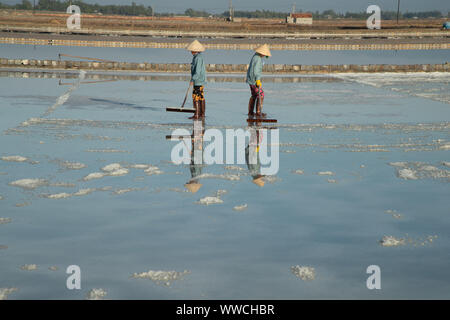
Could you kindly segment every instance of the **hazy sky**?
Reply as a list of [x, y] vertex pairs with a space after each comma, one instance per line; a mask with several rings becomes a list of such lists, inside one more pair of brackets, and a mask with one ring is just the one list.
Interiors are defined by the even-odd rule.
[[[233, 5], [236, 10], [247, 10], [252, 11], [258, 9], [263, 10], [290, 11], [293, 3], [296, 3], [296, 8], [305, 11], [313, 11], [317, 10], [322, 11], [326, 9], [332, 9], [339, 12], [352, 11], [354, 12], [363, 11], [371, 4], [379, 5], [382, 10], [394, 11], [397, 7], [397, 0], [274, 0], [233, 0]], [[211, 12], [222, 12], [228, 9], [229, 0], [189, 0], [185, 1], [181, 0], [133, 0], [138, 4], [143, 4], [147, 6], [153, 6], [157, 12], [171, 12], [182, 13], [188, 8], [192, 8], [198, 10], [205, 10]], [[450, 0], [400, 0], [401, 11], [422, 11], [439, 10], [445, 13], [450, 11]], [[111, 4], [131, 4], [132, 1], [122, 0], [82, 0], [88, 3]], [[22, 0], [0, 0], [3, 3], [18, 3]]]

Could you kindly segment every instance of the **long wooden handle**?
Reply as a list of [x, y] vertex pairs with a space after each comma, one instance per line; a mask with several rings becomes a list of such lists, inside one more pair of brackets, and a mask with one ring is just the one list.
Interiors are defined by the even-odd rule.
[[189, 92], [192, 84], [192, 82], [190, 82], [189, 85], [188, 89], [186, 93], [186, 95], [183, 102], [181, 106], [181, 109], [184, 108], [185, 103], [187, 99], [188, 95]]

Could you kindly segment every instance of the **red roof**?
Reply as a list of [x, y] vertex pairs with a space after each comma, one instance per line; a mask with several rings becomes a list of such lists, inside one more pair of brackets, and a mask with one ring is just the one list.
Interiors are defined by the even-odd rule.
[[292, 16], [290, 17], [297, 18], [312, 18], [312, 14], [310, 13], [295, 13], [290, 15]]

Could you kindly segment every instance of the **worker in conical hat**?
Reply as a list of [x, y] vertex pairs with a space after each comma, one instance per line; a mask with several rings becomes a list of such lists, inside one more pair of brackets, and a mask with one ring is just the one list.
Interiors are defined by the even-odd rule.
[[[254, 116], [263, 117], [267, 114], [262, 113], [263, 102], [264, 98], [264, 92], [262, 88], [261, 77], [262, 77], [263, 57], [267, 58], [271, 56], [269, 48], [267, 44], [265, 44], [255, 49], [255, 53], [252, 58], [249, 65], [247, 73], [247, 77], [246, 82], [250, 85], [251, 96], [249, 101], [248, 110], [248, 116]], [[256, 101], [256, 114], [254, 111], [255, 105]]]
[[193, 57], [191, 64], [191, 83], [193, 86], [193, 91], [192, 95], [193, 99], [193, 104], [195, 111], [194, 115], [189, 119], [197, 119], [205, 117], [205, 112], [206, 104], [204, 96], [204, 86], [206, 83], [206, 71], [205, 64], [203, 58], [202, 52], [204, 52], [205, 48], [198, 40], [194, 40], [193, 42], [188, 45], [186, 49], [192, 53]]

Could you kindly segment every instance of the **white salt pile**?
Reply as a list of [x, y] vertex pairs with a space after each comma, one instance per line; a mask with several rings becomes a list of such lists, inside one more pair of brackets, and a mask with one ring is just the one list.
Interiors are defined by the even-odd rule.
[[107, 292], [103, 289], [99, 288], [95, 288], [91, 290], [90, 290], [87, 295], [86, 299], [89, 300], [102, 300], [107, 294]]
[[0, 300], [6, 300], [9, 295], [18, 290], [17, 288], [0, 288]]
[[204, 205], [219, 204], [223, 203], [223, 200], [219, 199], [221, 198], [208, 196], [203, 198], [202, 198], [197, 202], [196, 203]]
[[333, 179], [327, 179], [327, 182], [330, 183], [337, 183], [337, 180]]
[[297, 265], [291, 267], [291, 272], [297, 277], [305, 281], [314, 280], [316, 275], [315, 273], [315, 269], [313, 267], [305, 266], [301, 266]]
[[29, 265], [24, 265], [20, 267], [22, 270], [29, 271], [37, 270], [37, 265], [35, 264], [27, 264]]
[[44, 179], [23, 179], [15, 181], [9, 183], [9, 185], [19, 187], [25, 189], [33, 189], [37, 188], [41, 186], [44, 186], [48, 184], [48, 181]]
[[157, 166], [153, 166], [151, 165], [146, 169], [143, 171], [148, 175], [156, 175], [163, 174], [163, 173]]
[[398, 219], [402, 218], [402, 214], [399, 213], [395, 210], [387, 209], [389, 210], [385, 210], [385, 213], [392, 215], [394, 218]]
[[10, 218], [1, 218], [0, 216], [0, 225], [2, 224], [6, 224], [11, 222], [13, 220]]
[[234, 212], [235, 211], [242, 211], [246, 210], [248, 206], [247, 204], [242, 204], [244, 205], [240, 205], [233, 207]]
[[61, 161], [57, 163], [62, 167], [69, 170], [79, 170], [87, 167], [88, 166], [84, 164], [79, 162]]
[[72, 194], [66, 193], [57, 193], [59, 194], [54, 194], [44, 195], [45, 198], [52, 199], [63, 199], [68, 198], [72, 196]]
[[405, 239], [400, 238], [396, 238], [392, 236], [384, 236], [379, 242], [382, 246], [387, 247], [401, 246], [406, 244], [406, 243]]
[[303, 175], [304, 173], [304, 171], [300, 169], [298, 169], [291, 172], [295, 173], [293, 174]]
[[9, 162], [24, 162], [28, 160], [28, 158], [21, 156], [3, 156], [1, 159], [1, 160]]
[[450, 167], [450, 162], [443, 161], [442, 164], [443, 166]]
[[86, 181], [103, 178], [103, 177], [108, 176], [121, 176], [125, 175], [129, 173], [129, 171], [127, 168], [123, 168], [120, 164], [116, 163], [113, 163], [106, 166], [101, 169], [104, 172], [97, 172], [91, 173], [84, 177], [83, 180]]
[[121, 176], [125, 175], [129, 173], [129, 170], [125, 168], [121, 168], [113, 171], [111, 171], [107, 174], [110, 176]]
[[170, 271], [157, 271], [149, 270], [148, 272], [138, 273], [134, 273], [131, 278], [142, 279], [149, 279], [159, 285], [163, 285], [170, 286], [170, 283], [174, 281], [182, 279], [185, 275], [190, 274], [190, 273], [191, 272], [186, 270], [182, 272]]
[[107, 175], [106, 173], [98, 172], [94, 172], [89, 174], [82, 179], [85, 181], [90, 181], [88, 180], [98, 179], [102, 178]]
[[333, 172], [329, 171], [320, 171], [322, 172], [318, 172], [317, 174], [323, 176], [331, 176], [335, 175]]
[[418, 178], [416, 175], [416, 171], [409, 169], [408, 169], [404, 168], [406, 169], [401, 169], [397, 171], [397, 176], [402, 179], [409, 180], [417, 180]]
[[118, 163], [113, 163], [105, 166], [101, 169], [102, 171], [110, 173], [111, 172], [118, 170], [122, 168], [120, 164]]

